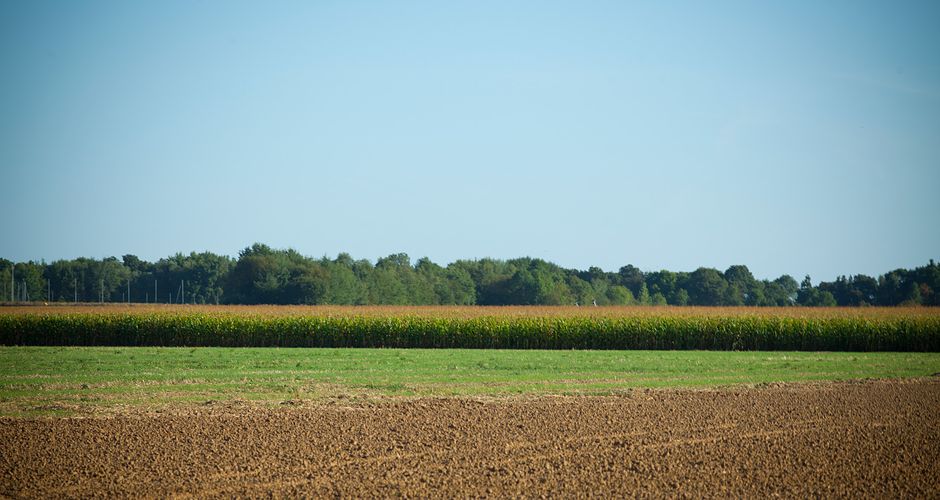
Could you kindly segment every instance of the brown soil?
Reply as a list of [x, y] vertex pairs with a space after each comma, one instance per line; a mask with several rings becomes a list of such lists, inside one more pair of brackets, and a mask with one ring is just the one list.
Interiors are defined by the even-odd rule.
[[354, 406], [284, 407], [279, 409], [216, 407], [182, 410], [173, 415], [131, 415], [112, 418], [0, 419], [0, 495], [16, 497], [139, 496], [406, 496], [410, 497], [523, 496], [682, 496], [763, 497], [768, 495], [830, 497], [940, 497], [940, 379], [908, 381], [793, 385], [701, 391], [639, 391], [617, 397], [549, 397], [510, 400], [426, 399]]

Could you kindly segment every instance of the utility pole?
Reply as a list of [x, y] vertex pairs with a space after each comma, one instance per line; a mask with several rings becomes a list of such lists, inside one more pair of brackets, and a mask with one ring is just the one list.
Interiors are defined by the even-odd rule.
[[104, 294], [103, 291], [103, 279], [104, 278], [100, 279], [99, 294], [99, 303], [103, 303]]
[[73, 298], [73, 302], [75, 303], [79, 302], [77, 300], [77, 277], [73, 278], [73, 294], [74, 294]]
[[157, 281], [158, 280], [154, 279], [154, 291], [155, 303], [159, 302], [158, 301], [157, 286]]
[[128, 278], [127, 285], [127, 302], [129, 305], [130, 301], [130, 278]]
[[185, 304], [186, 303], [185, 298], [185, 280], [182, 280], [181, 284], [181, 288], [182, 298], [181, 304]]
[[11, 262], [11, 302], [15, 302], [15, 276], [14, 278], [15, 270], [15, 263]]

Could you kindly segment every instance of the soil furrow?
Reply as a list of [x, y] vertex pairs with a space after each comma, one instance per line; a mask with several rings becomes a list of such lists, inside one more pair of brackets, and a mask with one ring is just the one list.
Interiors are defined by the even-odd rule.
[[628, 395], [604, 397], [540, 397], [482, 401], [456, 398], [399, 400], [344, 408], [330, 405], [273, 409], [249, 406], [180, 408], [172, 414], [47, 419], [0, 419], [0, 496], [24, 498], [125, 497], [337, 496], [370, 497], [536, 496], [555, 495], [582, 497], [640, 496], [716, 496], [937, 497], [940, 490], [940, 379], [877, 381], [702, 390], [635, 391]]

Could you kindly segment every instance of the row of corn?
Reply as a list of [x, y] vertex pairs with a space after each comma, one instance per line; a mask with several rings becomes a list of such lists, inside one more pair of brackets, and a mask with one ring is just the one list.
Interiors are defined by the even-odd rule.
[[629, 317], [523, 317], [489, 316], [465, 318], [446, 318], [409, 315], [383, 317], [263, 316], [192, 314], [74, 314], [62, 315], [16, 314], [0, 315], [0, 345], [138, 346], [319, 347], [459, 348], [538, 349], [652, 349], [884, 351], [940, 351], [940, 316], [869, 318], [802, 318], [773, 316]]

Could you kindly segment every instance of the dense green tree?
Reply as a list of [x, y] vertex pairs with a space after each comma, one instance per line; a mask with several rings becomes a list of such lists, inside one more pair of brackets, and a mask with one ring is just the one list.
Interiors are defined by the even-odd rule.
[[124, 266], [134, 273], [137, 273], [149, 271], [151, 266], [147, 263], [138, 258], [136, 255], [128, 254], [122, 256], [122, 262]]
[[4, 259], [2, 270], [0, 270], [0, 295], [0, 301], [46, 301], [48, 296], [48, 290], [47, 282], [44, 276], [45, 264], [31, 261], [15, 263]]
[[793, 305], [795, 303], [799, 286], [793, 278], [788, 275], [785, 275], [773, 281], [763, 281], [763, 287], [762, 296], [756, 305], [763, 306], [774, 306], [781, 307]]
[[932, 258], [927, 266], [919, 267], [911, 271], [910, 275], [910, 279], [919, 284], [919, 294], [921, 297], [921, 303], [925, 305], [940, 306], [940, 265], [936, 264]]
[[684, 306], [689, 305], [689, 295], [686, 289], [682, 288], [679, 288], [674, 295], [674, 298], [672, 303], [673, 305]]
[[607, 295], [607, 293], [611, 285], [607, 280], [595, 280], [590, 283], [593, 291], [593, 294], [598, 305], [608, 305], [609, 301]]
[[526, 268], [516, 270], [507, 285], [507, 296], [509, 303], [523, 305], [533, 305], [538, 304], [539, 284], [535, 275]]
[[678, 274], [667, 270], [660, 270], [646, 275], [646, 281], [649, 292], [654, 295], [658, 293], [664, 296], [669, 304], [676, 304], [678, 299], [677, 294], [680, 289], [678, 286]]
[[[141, 301], [148, 301], [180, 303], [217, 304], [228, 300], [225, 296], [225, 288], [230, 280], [244, 277], [230, 274], [234, 264], [231, 258], [208, 252], [197, 253], [192, 251], [188, 256], [180, 253], [160, 260], [151, 266], [139, 266], [140, 272], [134, 282], [138, 285], [131, 290], [132, 296]], [[270, 264], [279, 259], [274, 253], [249, 249], [243, 252], [247, 259], [239, 273], [246, 273], [249, 261], [258, 263], [257, 272], [264, 266], [259, 262], [266, 261]], [[267, 284], [270, 289], [279, 288], [286, 283], [270, 281]], [[245, 284], [245, 293], [254, 293], [252, 286]], [[252, 303], [235, 300], [236, 303]], [[264, 280], [256, 275], [255, 279]]]
[[612, 305], [634, 305], [636, 301], [632, 293], [629, 289], [621, 285], [614, 285], [607, 289], [608, 302]]
[[807, 275], [801, 283], [798, 293], [797, 301], [800, 305], [809, 306], [820, 306], [827, 307], [836, 306], [837, 302], [833, 294], [826, 290], [821, 290], [812, 286], [810, 276]]
[[293, 250], [273, 250], [265, 245], [256, 244], [242, 251], [225, 284], [226, 288], [225, 301], [231, 303], [304, 304], [315, 304], [320, 302], [328, 286], [328, 278], [317, 263]]
[[470, 275], [475, 285], [475, 294], [479, 305], [498, 305], [512, 303], [508, 296], [508, 282], [516, 270], [507, 262], [486, 258], [479, 260], [458, 260], [452, 265], [457, 269], [462, 269]]
[[[544, 305], [571, 305], [574, 299], [570, 289], [561, 274], [551, 273], [536, 273], [536, 277], [538, 285], [537, 303]], [[598, 295], [599, 302], [607, 302], [606, 296]]]
[[620, 268], [618, 273], [619, 279], [619, 284], [628, 288], [633, 293], [635, 297], [639, 297], [641, 288], [645, 283], [644, 273], [637, 268], [631, 265], [627, 265]]
[[921, 293], [921, 286], [915, 282], [911, 281], [906, 284], [903, 294], [903, 300], [898, 304], [908, 306], [915, 306], [922, 305], [923, 301]]
[[283, 303], [312, 305], [325, 303], [330, 283], [330, 277], [325, 269], [318, 263], [308, 260], [293, 262], [290, 267], [290, 277], [283, 293]]
[[[576, 274], [572, 274], [567, 279], [567, 284], [574, 303], [580, 305], [591, 305], [595, 297], [595, 293], [594, 289], [589, 282], [585, 281]], [[626, 288], [621, 286], [620, 286], [620, 288]]]
[[702, 267], [690, 274], [688, 281], [688, 290], [690, 303], [694, 305], [711, 306], [724, 305], [727, 297], [727, 292], [728, 284], [721, 273], [715, 269]]
[[[79, 274], [74, 261], [60, 260], [53, 262], [47, 266], [45, 273], [46, 278], [50, 283], [51, 292], [53, 301], [74, 302], [79, 300], [78, 295], [78, 290]], [[8, 300], [9, 295], [5, 296]]]
[[877, 295], [877, 301], [879, 305], [894, 305], [898, 304], [904, 300], [904, 292], [902, 288], [904, 284], [904, 277], [899, 269], [888, 273], [878, 278]]
[[[797, 281], [791, 275], [783, 275], [772, 282], [776, 284], [786, 293], [786, 295], [790, 304], [795, 303], [799, 287]], [[778, 305], [784, 305], [783, 303]]]
[[448, 266], [445, 273], [445, 283], [449, 290], [449, 300], [445, 302], [443, 293], [441, 294], [442, 300], [441, 304], [468, 305], [472, 305], [476, 303], [476, 288], [471, 276], [467, 270], [454, 266]]
[[446, 272], [444, 268], [433, 262], [426, 256], [417, 261], [414, 267], [414, 272], [406, 275], [406, 283], [409, 290], [410, 299], [409, 303], [419, 305], [431, 305], [450, 304], [453, 300], [450, 289], [444, 282]]
[[315, 304], [444, 304], [620, 305], [637, 304], [785, 306], [940, 305], [940, 267], [931, 259], [928, 265], [910, 269], [896, 269], [875, 278], [864, 275], [844, 276], [814, 287], [808, 277], [800, 284], [787, 274], [772, 281], [756, 279], [745, 265], [731, 266], [723, 273], [711, 268], [700, 268], [691, 273], [662, 270], [646, 274], [630, 264], [613, 273], [594, 266], [585, 270], [567, 269], [537, 258], [460, 260], [443, 267], [425, 257], [412, 264], [407, 254], [399, 253], [378, 259], [374, 265], [366, 259], [356, 260], [344, 252], [333, 259], [311, 259], [292, 249], [281, 250], [257, 243], [240, 251], [237, 260], [207, 252], [174, 255], [151, 263], [131, 254], [101, 259], [81, 258], [44, 263], [31, 262], [15, 263], [0, 258], [0, 300], [65, 301], [226, 303]]
[[395, 305], [405, 305], [409, 303], [408, 289], [402, 281], [400, 276], [396, 269], [384, 266], [376, 266], [366, 282], [370, 304]]
[[349, 305], [364, 304], [367, 300], [363, 284], [354, 270], [355, 262], [348, 254], [341, 254], [332, 261], [325, 258], [321, 259], [320, 264], [325, 270], [328, 276], [328, 284], [323, 296], [323, 303], [328, 304]]
[[762, 297], [763, 288], [760, 282], [755, 279], [747, 266], [741, 265], [732, 265], [725, 271], [723, 276], [728, 284], [725, 295], [724, 305], [734, 306], [743, 305], [757, 305], [760, 301]]
[[840, 276], [833, 283], [822, 282], [818, 287], [821, 291], [825, 291], [831, 294], [835, 299], [839, 305], [861, 306], [868, 305], [872, 305], [877, 303], [878, 290], [878, 283], [876, 279], [865, 275], [857, 275], [850, 277]]
[[14, 299], [14, 293], [12, 283], [13, 269], [13, 262], [4, 258], [0, 258], [0, 302], [10, 301]]

